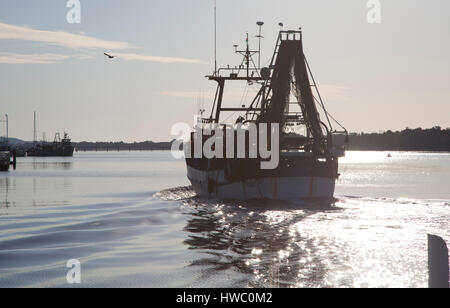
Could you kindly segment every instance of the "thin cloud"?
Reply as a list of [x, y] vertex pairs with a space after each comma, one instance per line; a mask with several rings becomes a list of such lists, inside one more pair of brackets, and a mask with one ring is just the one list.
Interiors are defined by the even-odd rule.
[[177, 63], [198, 64], [207, 64], [206, 62], [196, 59], [182, 58], [170, 57], [166, 57], [146, 55], [130, 53], [114, 53], [113, 55], [115, 56], [119, 59], [121, 59], [129, 61], [143, 61], [163, 63]]
[[[28, 27], [12, 25], [10, 24], [0, 23], [0, 40], [19, 40], [36, 42], [78, 50], [82, 49], [93, 50], [99, 49], [104, 50], [119, 50], [139, 48], [126, 42], [110, 41], [88, 36], [83, 33], [77, 34], [61, 31], [50, 31], [33, 29]], [[27, 55], [15, 54], [5, 54], [1, 54], [0, 63], [7, 64], [33, 64], [54, 63], [68, 58], [87, 59], [93, 58], [93, 55], [76, 55], [70, 56], [51, 54], [31, 54]], [[129, 61], [142, 61], [162, 63], [206, 64], [206, 62], [196, 59], [172, 57], [166, 57], [129, 53], [113, 53], [117, 57]]]
[[2, 23], [0, 23], [0, 39], [20, 40], [38, 42], [75, 49], [100, 49], [111, 50], [133, 48], [137, 47], [125, 42], [121, 42], [104, 40], [93, 37], [61, 31], [54, 31], [38, 30], [27, 27], [13, 25]]
[[[251, 89], [246, 92], [244, 88], [229, 88], [224, 94], [224, 101], [235, 102], [240, 102], [244, 103], [249, 100], [253, 99], [254, 95], [258, 94], [256, 89]], [[191, 99], [197, 99], [201, 98], [207, 101], [212, 101], [215, 97], [215, 92], [208, 91], [206, 92], [184, 91], [164, 91], [159, 93], [162, 95], [178, 98]]]
[[41, 54], [26, 54], [4, 53], [0, 53], [0, 64], [46, 64], [57, 63], [69, 58], [69, 56], [49, 53]]
[[214, 99], [214, 93], [212, 92], [204, 92], [184, 91], [164, 91], [159, 94], [166, 96], [181, 98], [193, 98], [198, 99], [200, 95], [201, 96], [205, 99]]
[[319, 85], [319, 90], [324, 101], [326, 102], [330, 101], [331, 102], [335, 101], [338, 102], [348, 101], [352, 99], [349, 94], [351, 88], [345, 86], [333, 85], [329, 85], [325, 84], [323, 85]]
[[[321, 96], [325, 102], [337, 102], [350, 101], [351, 99], [350, 95], [348, 94], [351, 88], [345, 86], [333, 85], [320, 85], [319, 89]], [[246, 95], [244, 93], [244, 89], [236, 88], [232, 88], [224, 93], [224, 99], [232, 101], [242, 101], [244, 97], [247, 100], [253, 98], [257, 91], [255, 89], [251, 92]], [[165, 91], [160, 93], [161, 95], [179, 98], [199, 99], [200, 92], [190, 91]], [[204, 99], [209, 100], [213, 100], [215, 96], [215, 92], [202, 92], [201, 95]]]

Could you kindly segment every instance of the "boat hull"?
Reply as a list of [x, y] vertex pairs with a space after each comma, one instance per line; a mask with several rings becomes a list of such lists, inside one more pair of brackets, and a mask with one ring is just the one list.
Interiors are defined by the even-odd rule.
[[[230, 178], [225, 169], [217, 168], [214, 170], [207, 170], [194, 166], [188, 163], [187, 168], [187, 175], [195, 192], [199, 196], [208, 198], [229, 199], [241, 200], [260, 199], [288, 200], [292, 201], [306, 199], [332, 199], [335, 191], [335, 181], [337, 176], [333, 176], [335, 165], [322, 166], [318, 171], [312, 172], [311, 166], [299, 166], [295, 168], [289, 168], [289, 172], [284, 168], [279, 168], [270, 172], [263, 172], [256, 176], [252, 176], [250, 171], [244, 173], [250, 176], [245, 176]], [[328, 171], [326, 167], [331, 168]]]
[[67, 147], [53, 148], [45, 148], [33, 149], [27, 152], [27, 156], [30, 157], [71, 157], [73, 156], [74, 148], [71, 146], [65, 146]]

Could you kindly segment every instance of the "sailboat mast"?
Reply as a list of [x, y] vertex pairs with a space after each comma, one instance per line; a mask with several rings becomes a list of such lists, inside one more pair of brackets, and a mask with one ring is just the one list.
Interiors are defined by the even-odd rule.
[[36, 123], [36, 111], [34, 111], [34, 125], [33, 138], [33, 142], [35, 143], [37, 142], [37, 138]]

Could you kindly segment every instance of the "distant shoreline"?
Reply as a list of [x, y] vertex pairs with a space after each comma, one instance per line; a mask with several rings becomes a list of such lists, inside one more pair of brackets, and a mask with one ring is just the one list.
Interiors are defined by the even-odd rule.
[[[442, 151], [420, 150], [373, 150], [353, 149], [347, 148], [346, 151], [351, 152], [349, 151], [358, 152], [385, 152], [394, 153], [398, 152], [405, 153], [442, 153], [442, 154], [446, 153], [450, 153], [450, 151], [442, 150]], [[159, 152], [157, 151], [164, 152], [171, 151], [171, 149], [167, 149], [145, 150], [115, 150], [111, 149], [107, 150], [94, 150], [76, 149], [76, 152], [113, 152], [111, 153], [118, 152]]]
[[450, 128], [442, 129], [439, 126], [428, 129], [420, 129], [422, 128], [412, 129], [408, 128], [402, 131], [388, 131], [381, 133], [362, 133], [358, 134], [352, 133], [349, 136], [349, 144], [347, 148], [351, 150], [382, 151], [414, 151], [437, 152], [450, 152]]
[[[394, 132], [389, 130], [381, 133], [349, 133], [349, 142], [347, 146], [347, 150], [362, 151], [374, 151], [433, 152], [450, 152], [450, 128], [442, 129], [439, 127], [434, 127], [429, 129], [423, 129], [419, 128], [413, 129], [408, 128], [404, 130]], [[140, 151], [171, 150], [172, 144], [175, 140], [167, 142], [155, 142], [149, 141], [128, 143], [122, 142], [71, 142], [77, 151]], [[11, 146], [19, 148], [28, 148], [33, 146], [33, 142], [26, 142], [17, 139], [11, 138]]]
[[174, 141], [174, 140], [168, 142], [151, 142], [153, 141], [127, 143], [121, 142], [72, 142], [73, 145], [77, 151], [145, 151], [166, 150], [170, 150]]
[[[427, 152], [450, 152], [450, 128], [442, 129], [439, 127], [434, 127], [429, 129], [408, 129], [394, 132], [390, 130], [382, 133], [350, 133], [347, 148], [348, 150], [363, 151], [404, 151]], [[121, 142], [111, 143], [100, 142], [92, 143], [88, 142], [74, 143], [74, 145], [79, 151], [92, 150], [170, 150], [173, 141], [156, 143], [149, 141], [137, 143], [125, 143]]]

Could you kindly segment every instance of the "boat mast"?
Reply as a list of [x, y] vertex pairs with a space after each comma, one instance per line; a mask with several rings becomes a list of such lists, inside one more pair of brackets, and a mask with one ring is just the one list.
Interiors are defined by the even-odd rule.
[[249, 36], [247, 31], [246, 36], [246, 55], [245, 53], [246, 61], [246, 75], [248, 79], [249, 77], [249, 73], [250, 57], [249, 40]]
[[33, 142], [35, 143], [37, 142], [37, 138], [36, 123], [36, 111], [34, 111], [34, 127], [33, 138]]
[[[238, 45], [234, 45], [235, 53], [241, 55], [243, 59], [240, 65], [233, 68], [229, 66], [222, 68], [217, 68], [216, 58], [215, 61], [215, 69], [214, 74], [206, 77], [217, 82], [218, 84], [213, 106], [209, 120], [219, 124], [220, 115], [222, 111], [233, 112], [237, 112], [242, 111], [246, 112], [253, 111], [261, 111], [261, 109], [252, 107], [246, 108], [245, 107], [239, 108], [222, 108], [222, 100], [226, 81], [245, 81], [249, 84], [255, 82], [266, 82], [269, 76], [262, 77], [259, 70], [260, 56], [257, 65], [253, 59], [253, 56], [260, 53], [262, 33], [261, 28], [264, 23], [262, 22], [257, 22], [259, 29], [259, 33], [258, 37], [260, 42], [258, 50], [251, 50], [249, 42], [249, 33], [246, 34], [246, 47], [242, 50], [238, 50]], [[227, 76], [222, 76], [221, 72], [228, 72]], [[240, 72], [245, 70], [245, 76], [240, 75]]]
[[218, 1], [214, 0], [214, 61], [215, 65], [214, 72], [214, 77], [217, 73], [217, 2]]
[[258, 21], [257, 24], [259, 28], [259, 33], [256, 37], [259, 39], [258, 56], [258, 69], [261, 69], [261, 39], [263, 38], [262, 33], [262, 27], [264, 24], [264, 22], [260, 21]]

